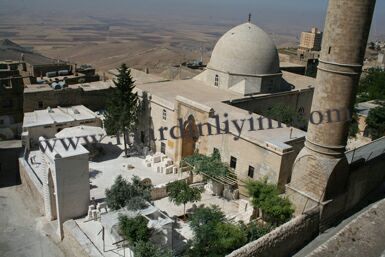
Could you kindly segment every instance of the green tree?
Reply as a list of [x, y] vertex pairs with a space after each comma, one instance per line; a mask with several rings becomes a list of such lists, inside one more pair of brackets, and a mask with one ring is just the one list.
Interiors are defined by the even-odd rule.
[[242, 230], [246, 231], [247, 238], [247, 242], [251, 242], [255, 240], [256, 240], [272, 231], [274, 228], [275, 227], [269, 224], [262, 224], [256, 221], [251, 221], [251, 222], [247, 224], [247, 225], [242, 222], [240, 224]]
[[203, 189], [190, 187], [186, 181], [184, 180], [181, 180], [169, 183], [168, 182], [166, 189], [168, 194], [169, 200], [179, 206], [179, 205], [183, 204], [184, 210], [184, 217], [185, 215], [185, 207], [188, 202], [196, 202], [201, 200], [201, 193], [204, 191], [202, 190]]
[[247, 243], [247, 236], [246, 232], [240, 224], [235, 224], [228, 221], [221, 210], [216, 206], [212, 206], [210, 207], [202, 207], [197, 209], [189, 218], [189, 225], [192, 230], [194, 235], [193, 240], [190, 240], [188, 244], [189, 248], [187, 251], [186, 256], [192, 257], [199, 256], [222, 257], [236, 249]]
[[139, 99], [137, 94], [134, 90], [135, 86], [135, 82], [132, 77], [130, 71], [126, 65], [122, 64], [118, 70], [118, 74], [114, 83], [116, 87], [109, 99], [107, 103], [105, 118], [105, 127], [108, 134], [114, 134], [119, 135], [120, 132], [123, 132], [124, 137], [124, 142], [125, 156], [127, 156], [127, 132], [134, 132], [137, 124], [138, 119]]
[[215, 233], [217, 237], [216, 243], [216, 247], [218, 247], [218, 251], [220, 255], [225, 255], [239, 248], [247, 243], [247, 236], [246, 231], [242, 229], [242, 228], [239, 224], [235, 224], [228, 222], [224, 223], [218, 223], [215, 228]]
[[211, 156], [207, 156], [200, 154], [194, 154], [190, 156], [184, 158], [183, 161], [193, 166], [194, 166], [194, 171], [197, 175], [203, 173], [209, 176], [215, 177], [218, 176], [227, 176], [229, 173], [229, 169], [228, 165], [222, 162], [220, 156], [219, 152], [214, 152]]
[[267, 111], [266, 116], [274, 120], [278, 121], [287, 125], [297, 127], [301, 129], [306, 129], [307, 123], [306, 119], [299, 113], [294, 109], [284, 104], [277, 104], [273, 106]]
[[126, 216], [119, 216], [119, 230], [124, 239], [128, 241], [130, 248], [133, 250], [135, 257], [172, 257], [172, 252], [161, 248], [155, 245], [149, 241], [151, 236], [152, 230], [148, 226], [148, 221], [145, 217], [141, 216], [137, 216], [133, 218], [130, 218]]
[[292, 205], [288, 199], [280, 197], [278, 188], [275, 185], [267, 183], [267, 179], [261, 181], [255, 181], [251, 180], [246, 184], [249, 194], [252, 198], [252, 203], [254, 207], [262, 210], [265, 220], [271, 223], [276, 225], [280, 225], [286, 222], [291, 218], [294, 211]]
[[135, 245], [134, 249], [133, 249], [135, 257], [173, 257], [172, 252], [166, 249], [163, 249], [157, 246], [150, 242], [142, 241], [138, 241]]
[[367, 118], [366, 119], [367, 128], [366, 128], [371, 136], [372, 139], [374, 140], [384, 136], [385, 134], [385, 106], [379, 106], [381, 107], [377, 107], [370, 110]]
[[106, 201], [109, 207], [113, 210], [118, 210], [124, 207], [130, 210], [136, 210], [144, 208], [146, 205], [146, 201], [151, 201], [151, 186], [141, 182], [140, 178], [136, 176], [132, 178], [131, 182], [126, 181], [120, 174], [115, 180], [114, 184], [108, 189], [106, 189]]
[[370, 68], [362, 77], [359, 84], [357, 98], [358, 102], [363, 102], [373, 100], [385, 100], [385, 71], [380, 68]]
[[141, 216], [133, 217], [135, 218], [130, 218], [126, 216], [120, 216], [119, 219], [119, 229], [122, 236], [128, 241], [131, 246], [134, 246], [137, 242], [142, 241], [148, 241], [150, 237], [151, 233], [151, 231], [148, 227], [148, 221], [145, 217]]

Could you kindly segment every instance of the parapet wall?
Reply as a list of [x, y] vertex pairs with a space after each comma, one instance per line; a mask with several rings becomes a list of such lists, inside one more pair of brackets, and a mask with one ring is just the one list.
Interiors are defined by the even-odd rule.
[[44, 207], [43, 190], [42, 188], [43, 186], [38, 179], [33, 173], [33, 172], [23, 158], [21, 158], [23, 157], [19, 158], [19, 167], [21, 182], [27, 193], [31, 195], [35, 202], [35, 204], [39, 210], [39, 211], [43, 216], [45, 212]]
[[315, 208], [300, 216], [299, 216], [277, 228], [268, 234], [236, 250], [226, 257], [248, 257], [252, 256], [265, 257], [283, 257], [290, 256], [316, 237], [319, 232], [320, 210], [319, 208]]

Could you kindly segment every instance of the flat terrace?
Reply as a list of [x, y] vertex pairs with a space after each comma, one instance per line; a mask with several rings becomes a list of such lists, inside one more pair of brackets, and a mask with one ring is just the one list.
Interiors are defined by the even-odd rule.
[[26, 85], [24, 89], [24, 94], [40, 92], [45, 91], [57, 91], [69, 89], [80, 89], [84, 91], [107, 90], [105, 89], [107, 89], [115, 87], [115, 86], [112, 80], [109, 80], [105, 81], [100, 81], [83, 83], [68, 85], [69, 86], [63, 89], [53, 89], [50, 85], [46, 83], [42, 84], [36, 84]]
[[56, 123], [63, 123], [75, 121], [75, 120], [82, 121], [92, 120], [97, 118], [97, 115], [83, 105], [76, 105], [78, 106], [64, 107], [60, 107], [41, 110], [37, 110], [33, 112], [24, 113], [23, 127], [27, 128], [32, 127], [50, 125]]

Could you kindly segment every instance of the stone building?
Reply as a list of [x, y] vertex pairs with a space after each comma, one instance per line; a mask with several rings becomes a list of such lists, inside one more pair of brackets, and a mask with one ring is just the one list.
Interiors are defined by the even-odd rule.
[[33, 112], [28, 112], [24, 114], [22, 141], [27, 150], [35, 149], [38, 147], [39, 137], [54, 138], [57, 133], [66, 128], [83, 125], [100, 127], [102, 126], [102, 122], [95, 113], [82, 105], [78, 106], [66, 107], [48, 108], [44, 110], [37, 110]]
[[24, 90], [23, 100], [23, 108], [24, 112], [30, 112], [37, 110], [46, 109], [47, 107], [64, 106], [62, 107], [77, 105], [83, 105], [94, 111], [100, 110], [105, 108], [108, 97], [113, 91], [115, 87], [114, 83], [110, 80], [106, 81], [99, 81], [79, 83], [67, 85], [64, 88], [59, 85], [54, 87], [50, 84], [37, 84], [27, 85]]
[[[291, 166], [296, 156], [303, 145], [305, 132], [295, 128], [289, 128], [273, 120], [264, 117], [258, 114], [279, 103], [286, 104], [299, 112], [309, 115], [315, 79], [280, 70], [277, 50], [273, 42], [266, 33], [252, 23], [245, 23], [230, 30], [218, 41], [206, 70], [192, 79], [185, 80], [163, 81], [155, 76], [133, 70], [132, 74], [134, 78], [138, 92], [144, 103], [137, 139], [141, 143], [150, 147], [153, 152], [163, 152], [178, 163], [185, 157], [197, 152], [208, 156], [215, 150], [219, 150], [223, 161], [229, 164], [239, 178], [239, 186], [246, 180], [267, 177], [282, 189], [291, 177]], [[242, 185], [240, 191], [242, 197], [247, 195]]]
[[311, 51], [320, 51], [321, 49], [322, 37], [323, 33], [317, 28], [312, 28], [311, 31], [301, 33], [300, 44], [300, 49]]
[[[43, 145], [42, 149], [29, 152], [19, 159], [20, 174], [22, 182], [30, 191], [36, 201], [36, 205], [49, 221], [57, 221], [52, 224], [56, 231], [58, 238], [62, 239], [64, 235], [63, 230], [63, 223], [68, 220], [86, 215], [90, 201], [89, 168], [89, 153], [81, 144], [74, 147], [67, 148], [62, 144], [55, 144], [53, 150], [45, 146], [47, 138], [39, 137]], [[49, 144], [53, 145], [52, 140]]]
[[22, 108], [23, 104], [23, 97], [24, 77], [20, 73], [19, 66], [25, 64], [21, 63], [12, 61], [0, 61], [0, 124], [5, 123], [4, 119], [12, 120], [12, 122], [22, 122], [23, 110]]

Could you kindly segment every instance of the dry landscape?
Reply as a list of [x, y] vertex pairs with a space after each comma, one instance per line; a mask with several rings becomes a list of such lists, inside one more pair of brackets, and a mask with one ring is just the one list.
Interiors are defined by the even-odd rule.
[[[204, 62], [207, 62], [214, 44], [222, 34], [238, 23], [222, 23], [207, 25], [196, 22], [176, 23], [168, 21], [150, 20], [143, 20], [124, 18], [117, 19], [111, 18], [85, 17], [61, 17], [56, 15], [43, 17], [8, 17], [0, 22], [0, 39], [7, 38], [25, 47], [30, 47], [35, 51], [52, 58], [56, 58], [74, 62], [92, 64], [101, 72], [114, 68], [123, 62], [132, 67], [140, 69], [149, 68], [150, 72], [160, 74], [167, 78], [175, 76], [176, 70], [174, 66], [186, 61], [203, 58]], [[285, 35], [279, 36], [275, 34], [271, 35], [279, 46], [296, 45], [296, 36]], [[193, 76], [193, 72], [184, 70], [184, 77]]]

